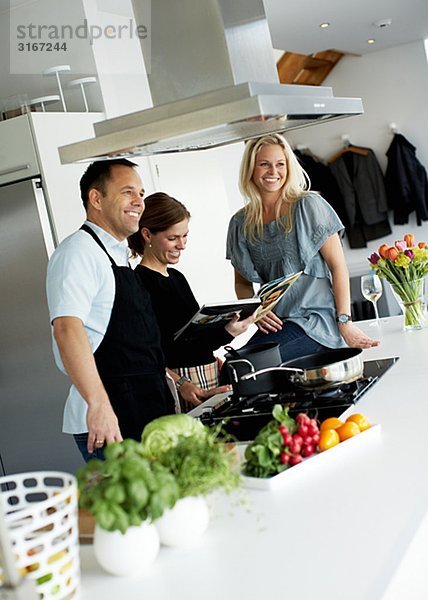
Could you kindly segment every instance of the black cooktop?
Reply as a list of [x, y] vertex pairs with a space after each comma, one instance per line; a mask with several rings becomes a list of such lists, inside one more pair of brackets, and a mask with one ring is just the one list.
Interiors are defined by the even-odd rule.
[[223, 421], [225, 429], [239, 440], [244, 441], [253, 439], [261, 428], [272, 418], [272, 409], [275, 404], [281, 404], [289, 407], [289, 416], [295, 416], [300, 412], [304, 412], [321, 421], [332, 416], [338, 417], [350, 406], [356, 403], [399, 358], [393, 357], [384, 359], [365, 361], [364, 366], [363, 376], [355, 382], [343, 384], [330, 389], [308, 391], [291, 387], [274, 394], [262, 394], [253, 396], [239, 397], [230, 396], [217, 405], [204, 408], [199, 418], [205, 425], [213, 426]]

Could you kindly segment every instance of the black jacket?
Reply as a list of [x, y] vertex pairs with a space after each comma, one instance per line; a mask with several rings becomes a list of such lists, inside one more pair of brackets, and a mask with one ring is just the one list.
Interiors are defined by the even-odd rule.
[[383, 175], [373, 150], [365, 149], [368, 153], [365, 155], [350, 151], [345, 153], [329, 166], [336, 180], [343, 197], [348, 220], [348, 225], [346, 232], [351, 249], [366, 247], [368, 241], [383, 237], [391, 233], [391, 229], [387, 213], [388, 207]]
[[409, 220], [409, 214], [416, 210], [417, 225], [421, 225], [422, 221], [428, 220], [428, 183], [426, 170], [416, 157], [416, 149], [402, 134], [395, 134], [390, 146], [386, 153], [388, 161], [385, 178], [389, 206], [394, 212], [394, 224], [406, 224]]
[[337, 183], [328, 166], [314, 156], [298, 150], [294, 152], [302, 166], [309, 176], [311, 183], [311, 189], [317, 192], [330, 204], [337, 214], [346, 228], [349, 226], [348, 219], [345, 209], [344, 201]]

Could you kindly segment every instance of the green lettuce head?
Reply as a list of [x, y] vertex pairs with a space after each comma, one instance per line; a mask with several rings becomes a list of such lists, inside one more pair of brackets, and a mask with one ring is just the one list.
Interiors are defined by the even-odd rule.
[[201, 422], [185, 414], [174, 414], [162, 416], [156, 419], [147, 424], [143, 431], [141, 440], [144, 447], [144, 452], [147, 457], [152, 459], [157, 458], [163, 453], [176, 445], [181, 437], [202, 437], [206, 435], [205, 428]]

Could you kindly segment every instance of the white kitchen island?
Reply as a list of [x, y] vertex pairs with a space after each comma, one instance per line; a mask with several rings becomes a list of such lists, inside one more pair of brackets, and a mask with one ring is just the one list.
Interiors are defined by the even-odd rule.
[[[246, 600], [283, 598], [344, 600], [412, 600], [428, 597], [428, 567], [421, 557], [421, 551], [428, 542], [428, 437], [428, 329], [415, 332], [402, 332], [402, 317], [393, 317], [382, 323], [381, 347], [364, 351], [364, 360], [395, 356], [401, 359], [364, 395], [353, 412], [365, 413], [373, 423], [381, 423], [381, 436], [368, 436], [366, 441], [341, 447], [325, 459], [297, 467], [292, 477], [279, 489], [272, 491], [246, 490], [247, 506], [241, 506], [238, 496], [213, 498], [213, 516], [209, 529], [196, 546], [183, 550], [163, 548], [149, 573], [135, 578], [118, 578], [108, 575], [97, 565], [90, 546], [81, 547], [82, 571], [82, 599], [102, 598], [106, 600], [122, 598], [156, 600]], [[360, 326], [374, 335], [377, 330], [366, 322]]]

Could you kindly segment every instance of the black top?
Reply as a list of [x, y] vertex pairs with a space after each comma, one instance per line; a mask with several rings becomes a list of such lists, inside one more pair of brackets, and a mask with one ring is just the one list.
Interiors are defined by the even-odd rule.
[[173, 368], [197, 366], [213, 362], [215, 358], [213, 354], [214, 350], [230, 342], [234, 338], [224, 329], [224, 325], [210, 327], [205, 331], [198, 331], [191, 337], [180, 337], [177, 341], [173, 341], [174, 334], [189, 321], [198, 310], [199, 306], [184, 275], [174, 268], [168, 268], [168, 278], [158, 272], [143, 266], [139, 264], [135, 271], [141, 279], [145, 287], [150, 293], [154, 310], [156, 314], [161, 334], [161, 343], [166, 359], [167, 366]]

